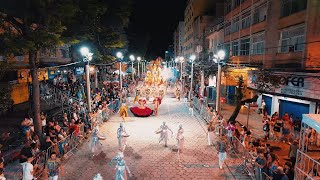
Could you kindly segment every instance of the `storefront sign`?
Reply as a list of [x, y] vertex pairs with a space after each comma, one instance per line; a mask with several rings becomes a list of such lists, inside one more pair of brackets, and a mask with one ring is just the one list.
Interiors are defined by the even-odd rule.
[[[294, 96], [310, 98], [315, 99], [320, 99], [320, 79], [315, 76], [318, 76], [314, 74], [302, 73], [296, 73], [295, 75], [278, 72], [274, 72], [274, 76], [277, 76], [277, 78], [280, 78], [280, 83], [279, 88], [276, 88], [272, 91], [275, 93]], [[256, 79], [254, 71], [250, 71], [249, 73], [248, 71], [248, 87], [255, 89], [256, 89], [255, 84]]]

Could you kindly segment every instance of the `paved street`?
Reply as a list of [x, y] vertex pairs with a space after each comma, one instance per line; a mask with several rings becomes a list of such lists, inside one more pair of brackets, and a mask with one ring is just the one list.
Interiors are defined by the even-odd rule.
[[[238, 177], [234, 169], [238, 163], [233, 159], [228, 159], [226, 163], [229, 166], [220, 171], [218, 166], [217, 153], [214, 147], [207, 146], [206, 125], [196, 117], [189, 117], [187, 104], [180, 102], [168, 95], [161, 105], [159, 115], [146, 118], [137, 118], [131, 116], [125, 125], [127, 132], [131, 135], [128, 139], [128, 146], [125, 151], [125, 159], [133, 175], [133, 179], [236, 179], [240, 179], [243, 177]], [[115, 169], [107, 164], [116, 155], [118, 147], [117, 144], [116, 131], [121, 120], [115, 116], [101, 127], [102, 133], [108, 137], [103, 142], [103, 153], [94, 158], [90, 157], [88, 145], [86, 142], [77, 153], [68, 160], [65, 166], [65, 179], [73, 179], [86, 180], [91, 179], [97, 173], [101, 173], [104, 179], [113, 179], [115, 174]], [[155, 132], [160, 126], [163, 121], [166, 121], [168, 125], [174, 132], [174, 137], [170, 139], [168, 148], [157, 142], [159, 137]], [[185, 150], [181, 155], [174, 151], [176, 142], [175, 135], [180, 124], [183, 124], [185, 132]], [[148, 107], [152, 108], [150, 102]]]

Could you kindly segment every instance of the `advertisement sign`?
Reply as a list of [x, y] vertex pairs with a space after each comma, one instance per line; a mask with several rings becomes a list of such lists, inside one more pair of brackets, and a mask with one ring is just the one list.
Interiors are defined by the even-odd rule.
[[[290, 74], [286, 73], [276, 72], [273, 75], [280, 79], [280, 83], [279, 88], [274, 89], [273, 93], [279, 93], [279, 94], [303, 97], [314, 99], [320, 99], [320, 78], [319, 80], [320, 75], [319, 74], [303, 73], [294, 73]], [[256, 89], [255, 84], [255, 82], [257, 78], [254, 72], [255, 71], [252, 71], [248, 72], [248, 87], [255, 89]]]

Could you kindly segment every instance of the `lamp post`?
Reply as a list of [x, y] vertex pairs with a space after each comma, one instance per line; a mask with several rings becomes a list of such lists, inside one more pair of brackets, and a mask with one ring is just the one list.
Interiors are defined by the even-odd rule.
[[180, 81], [182, 81], [182, 72], [183, 68], [182, 65], [184, 61], [184, 57], [182, 56], [179, 57], [180, 65]]
[[134, 81], [134, 76], [133, 67], [133, 63], [135, 59], [134, 55], [130, 55], [129, 57], [131, 61], [132, 69], [132, 73], [131, 71], [132, 75], [132, 81]]
[[218, 71], [217, 80], [216, 97], [216, 110], [219, 114], [221, 110], [220, 98], [221, 94], [221, 74], [222, 64], [221, 60], [224, 60], [225, 56], [225, 51], [221, 50], [219, 51], [218, 52], [218, 53], [214, 55], [214, 62], [218, 64]]
[[91, 106], [91, 95], [90, 78], [90, 67], [89, 63], [92, 59], [93, 53], [90, 53], [89, 49], [86, 47], [82, 47], [80, 50], [81, 53], [83, 57], [83, 62], [87, 62], [86, 67], [85, 65], [86, 75], [86, 84], [87, 96], [88, 112], [90, 113], [92, 111]]
[[122, 81], [121, 68], [122, 64], [123, 54], [121, 52], [117, 52], [116, 57], [118, 58], [119, 64], [119, 79], [120, 89], [122, 89]]
[[191, 100], [191, 94], [193, 90], [193, 68], [194, 62], [196, 58], [196, 56], [195, 55], [191, 55], [190, 58], [191, 64], [192, 62], [191, 67], [191, 78], [190, 87], [188, 99]]
[[138, 75], [140, 79], [140, 69], [139, 64], [140, 66], [141, 57], [137, 57], [138, 65]]

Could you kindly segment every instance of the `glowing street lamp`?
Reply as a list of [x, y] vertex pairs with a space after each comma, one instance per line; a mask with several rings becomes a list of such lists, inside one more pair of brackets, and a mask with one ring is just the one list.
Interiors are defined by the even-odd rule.
[[131, 66], [132, 70], [131, 74], [132, 72], [132, 81], [134, 81], [134, 75], [133, 68], [133, 64], [135, 60], [135, 59], [134, 55], [130, 55], [129, 58], [131, 61], [132, 68]]
[[221, 94], [221, 74], [222, 64], [221, 60], [224, 60], [225, 56], [226, 55], [224, 50], [219, 50], [217, 54], [214, 55], [214, 57], [213, 61], [218, 64], [217, 86], [216, 93], [216, 110], [219, 114], [221, 110], [220, 98]]
[[123, 56], [122, 52], [117, 52], [116, 55], [117, 59], [118, 57], [119, 65], [119, 77], [120, 77], [119, 79], [120, 83], [119, 81], [120, 85], [120, 89], [122, 89], [122, 78], [121, 69]]
[[91, 91], [90, 84], [90, 68], [89, 63], [92, 59], [93, 53], [90, 53], [90, 50], [86, 47], [82, 47], [80, 50], [80, 52], [83, 57], [83, 61], [87, 63], [85, 67], [86, 71], [86, 86], [87, 96], [88, 112], [91, 112], [91, 95], [90, 97], [91, 92], [89, 91]]
[[139, 68], [140, 65], [141, 57], [138, 56], [137, 58], [138, 64], [138, 75], [140, 78], [140, 66]]

